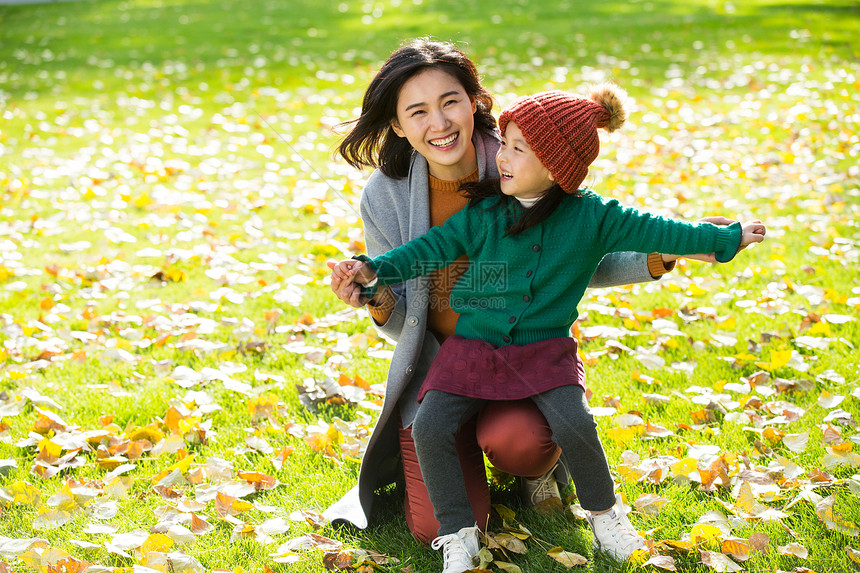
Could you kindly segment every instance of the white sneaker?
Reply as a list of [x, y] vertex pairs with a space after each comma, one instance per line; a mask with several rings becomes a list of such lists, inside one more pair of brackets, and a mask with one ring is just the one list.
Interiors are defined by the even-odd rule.
[[603, 552], [613, 557], [619, 561], [626, 561], [638, 550], [648, 551], [646, 542], [633, 527], [622, 509], [623, 504], [619, 495], [615, 506], [607, 512], [597, 515], [587, 514], [587, 519], [593, 531], [594, 537], [594, 550]]
[[475, 559], [479, 551], [478, 530], [477, 526], [461, 528], [457, 533], [436, 537], [431, 544], [431, 548], [435, 550], [443, 549], [444, 566], [442, 573], [462, 573], [476, 567]]
[[561, 497], [557, 482], [554, 476], [554, 472], [557, 466], [556, 464], [546, 473], [542, 476], [536, 479], [522, 478], [520, 491], [523, 503], [531, 507], [535, 507], [547, 500], [555, 498], [561, 502]]

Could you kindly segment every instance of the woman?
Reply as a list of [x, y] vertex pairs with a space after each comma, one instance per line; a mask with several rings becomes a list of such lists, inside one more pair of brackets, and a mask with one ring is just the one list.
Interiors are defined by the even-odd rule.
[[[419, 39], [393, 52], [372, 81], [364, 97], [361, 115], [337, 150], [354, 168], [375, 167], [362, 194], [360, 207], [368, 253], [372, 258], [423, 234], [465, 206], [467, 199], [457, 191], [462, 183], [498, 176], [494, 158], [500, 144], [490, 95], [481, 84], [474, 63], [451, 44]], [[438, 525], [421, 477], [410, 429], [417, 409], [417, 394], [442, 341], [454, 333], [457, 316], [449, 306], [450, 289], [466, 269], [461, 260], [426, 277], [383, 289], [370, 301], [361, 300], [360, 288], [333, 279], [332, 290], [346, 303], [359, 308], [366, 303], [377, 328], [397, 341], [389, 370], [384, 404], [361, 465], [358, 484], [323, 513], [330, 522], [366, 528], [375, 490], [396, 481], [402, 473], [405, 478], [405, 510], [409, 529], [418, 540], [428, 545], [437, 535]], [[557, 481], [568, 482], [567, 469], [556, 465], [561, 453], [543, 416], [530, 400], [493, 403], [462, 427], [457, 446], [476, 523], [485, 528], [490, 514], [490, 499], [483, 459], [484, 452], [496, 468], [520, 477], [525, 502], [533, 505], [559, 495]], [[616, 253], [603, 259], [589, 286], [602, 287], [652, 281], [672, 268], [676, 257], [656, 254]], [[493, 288], [504, 289], [503, 272], [491, 266], [482, 270]], [[730, 221], [716, 217], [710, 221], [723, 225]]]

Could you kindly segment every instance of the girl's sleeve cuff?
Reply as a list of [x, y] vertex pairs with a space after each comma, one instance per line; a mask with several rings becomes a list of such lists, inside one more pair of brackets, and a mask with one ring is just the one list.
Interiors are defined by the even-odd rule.
[[[362, 285], [362, 296], [372, 300], [377, 294], [380, 288], [378, 277], [367, 285]], [[370, 268], [376, 272], [376, 266], [371, 258], [366, 255], [356, 255], [351, 258], [357, 260], [358, 260], [371, 267]]]
[[736, 222], [726, 227], [718, 229], [717, 242], [717, 247], [715, 253], [715, 257], [718, 262], [723, 263], [731, 261], [740, 249], [740, 244], [742, 236], [742, 227], [740, 222]]

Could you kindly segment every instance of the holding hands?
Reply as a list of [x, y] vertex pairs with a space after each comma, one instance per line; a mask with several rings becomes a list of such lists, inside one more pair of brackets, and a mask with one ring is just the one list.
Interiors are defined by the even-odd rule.
[[340, 300], [352, 307], [359, 308], [363, 306], [368, 302], [368, 298], [362, 295], [362, 287], [373, 281], [377, 277], [372, 269], [361, 261], [353, 259], [346, 259], [338, 262], [330, 261], [326, 265], [332, 270], [331, 283], [332, 290]]

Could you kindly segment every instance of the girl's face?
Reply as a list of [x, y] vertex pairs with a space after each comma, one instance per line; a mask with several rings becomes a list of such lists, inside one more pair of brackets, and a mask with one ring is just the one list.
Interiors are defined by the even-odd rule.
[[430, 174], [442, 180], [453, 181], [469, 175], [477, 166], [475, 149], [471, 140], [474, 128], [475, 100], [469, 97], [462, 85], [453, 76], [439, 69], [429, 68], [413, 76], [402, 86], [397, 103], [397, 118], [391, 122], [393, 128], [398, 137], [405, 137], [416, 151], [428, 161]]
[[536, 156], [526, 141], [517, 125], [512, 121], [507, 124], [505, 133], [502, 137], [500, 148], [496, 156], [496, 162], [500, 177], [501, 191], [506, 195], [525, 199], [540, 197], [551, 187], [554, 181], [553, 177]]

